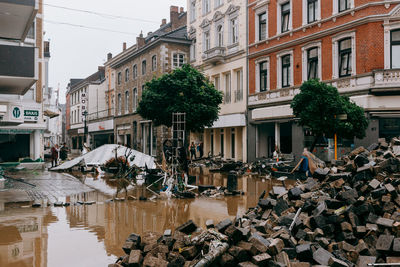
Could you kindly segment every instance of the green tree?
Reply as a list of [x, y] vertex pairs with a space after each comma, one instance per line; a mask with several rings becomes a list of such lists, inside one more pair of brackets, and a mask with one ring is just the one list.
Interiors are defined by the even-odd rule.
[[[341, 96], [336, 88], [332, 86], [316, 80], [311, 80], [303, 83], [300, 89], [300, 93], [295, 96], [291, 104], [293, 110], [293, 114], [298, 118], [298, 125], [310, 128], [315, 136], [314, 141], [310, 149], [311, 152], [314, 148], [316, 143], [322, 136], [331, 137], [336, 133], [341, 137], [351, 139], [355, 137], [360, 138], [365, 137], [365, 132], [368, 126], [368, 121], [365, 116], [363, 108], [359, 107], [346, 96]], [[347, 114], [347, 119], [342, 120], [340, 115]]]
[[172, 126], [172, 113], [177, 112], [186, 113], [186, 130], [191, 131], [200, 131], [207, 127], [212, 126], [214, 121], [218, 119], [219, 106], [222, 102], [222, 93], [215, 89], [214, 85], [200, 72], [196, 69], [187, 64], [179, 68], [170, 73], [165, 74], [158, 78], [154, 78], [145, 84], [145, 89], [142, 94], [142, 98], [139, 104], [137, 112], [144, 118], [152, 120], [155, 125], [164, 125], [170, 127]]

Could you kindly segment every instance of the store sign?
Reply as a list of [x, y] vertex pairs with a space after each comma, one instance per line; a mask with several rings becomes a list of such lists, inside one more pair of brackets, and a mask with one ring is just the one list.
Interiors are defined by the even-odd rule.
[[38, 121], [39, 115], [39, 110], [31, 110], [27, 109], [25, 110], [24, 111], [24, 121]]
[[12, 114], [13, 118], [17, 119], [20, 118], [21, 114], [21, 109], [18, 107], [13, 107], [12, 110]]
[[81, 105], [82, 117], [82, 121], [85, 121], [86, 117], [85, 119], [85, 112], [87, 112], [87, 94], [84, 92], [82, 92], [81, 95]]

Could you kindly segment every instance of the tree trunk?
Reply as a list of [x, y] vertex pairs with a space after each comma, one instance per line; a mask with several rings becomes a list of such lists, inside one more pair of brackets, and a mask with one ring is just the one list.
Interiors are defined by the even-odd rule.
[[313, 153], [313, 151], [316, 145], [318, 140], [323, 136], [319, 134], [319, 135], [316, 136], [311, 146], [309, 151], [312, 153]]

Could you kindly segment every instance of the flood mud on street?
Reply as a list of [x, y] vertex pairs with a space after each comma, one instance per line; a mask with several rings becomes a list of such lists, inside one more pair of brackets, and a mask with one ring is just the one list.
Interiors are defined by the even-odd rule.
[[[84, 184], [97, 190], [59, 198], [59, 201], [71, 203], [68, 207], [43, 207], [37, 208], [27, 207], [19, 208], [3, 206], [0, 215], [0, 266], [105, 266], [115, 262], [117, 258], [124, 255], [122, 248], [127, 236], [133, 232], [141, 235], [148, 231], [161, 233], [166, 229], [172, 230], [191, 219], [201, 227], [205, 227], [205, 223], [209, 218], [216, 222], [243, 214], [249, 208], [257, 205], [259, 195], [265, 190], [270, 191], [273, 184], [283, 185], [281, 181], [271, 180], [257, 176], [246, 175], [238, 178], [238, 190], [243, 191], [245, 195], [233, 196], [207, 197], [200, 196], [194, 199], [159, 199], [152, 201], [129, 200], [121, 201], [111, 201], [115, 189], [114, 185], [100, 178], [94, 178], [90, 176], [80, 177]], [[220, 186], [227, 186], [227, 174], [211, 173], [202, 168], [193, 168], [191, 174], [197, 177], [197, 184]], [[137, 198], [141, 196], [149, 196], [148, 191], [142, 188], [137, 188], [129, 193]], [[291, 183], [295, 181], [285, 181]]]

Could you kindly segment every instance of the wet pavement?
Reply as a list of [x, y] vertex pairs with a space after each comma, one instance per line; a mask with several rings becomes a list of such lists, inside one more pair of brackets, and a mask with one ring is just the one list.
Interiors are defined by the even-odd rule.
[[[99, 190], [72, 195], [58, 200], [71, 203], [95, 201], [94, 205], [72, 205], [68, 207], [26, 208], [11, 208], [6, 206], [0, 213], [0, 266], [106, 266], [124, 254], [121, 247], [128, 235], [132, 232], [142, 234], [147, 231], [163, 232], [165, 228], [174, 229], [191, 218], [199, 226], [204, 227], [206, 220], [211, 219], [217, 222], [228, 217], [232, 218], [238, 214], [243, 214], [248, 208], [256, 205], [259, 195], [265, 190], [270, 191], [272, 184], [282, 184], [282, 182], [250, 176], [246, 176], [238, 180], [238, 189], [244, 191], [246, 195], [216, 198], [199, 197], [195, 199], [168, 199], [153, 201], [132, 201], [110, 202], [110, 196], [101, 192], [115, 192], [113, 186], [102, 179], [88, 177], [83, 181]], [[197, 176], [197, 182], [201, 184], [226, 185], [228, 176], [218, 173], [210, 173], [206, 170], [196, 169], [191, 173]], [[147, 193], [142, 189], [137, 189], [130, 193], [138, 197]], [[63, 194], [70, 192], [69, 188], [62, 190]], [[36, 182], [40, 182], [39, 177]]]
[[14, 173], [7, 173], [8, 176], [15, 178], [23, 178], [23, 181], [31, 184], [35, 186], [13, 180], [7, 180], [5, 190], [0, 190], [0, 205], [10, 205], [17, 202], [24, 202], [28, 203], [31, 202], [52, 203], [56, 202], [59, 198], [79, 193], [94, 191], [94, 189], [82, 183], [82, 182], [71, 175], [67, 174], [45, 171], [19, 171]]

